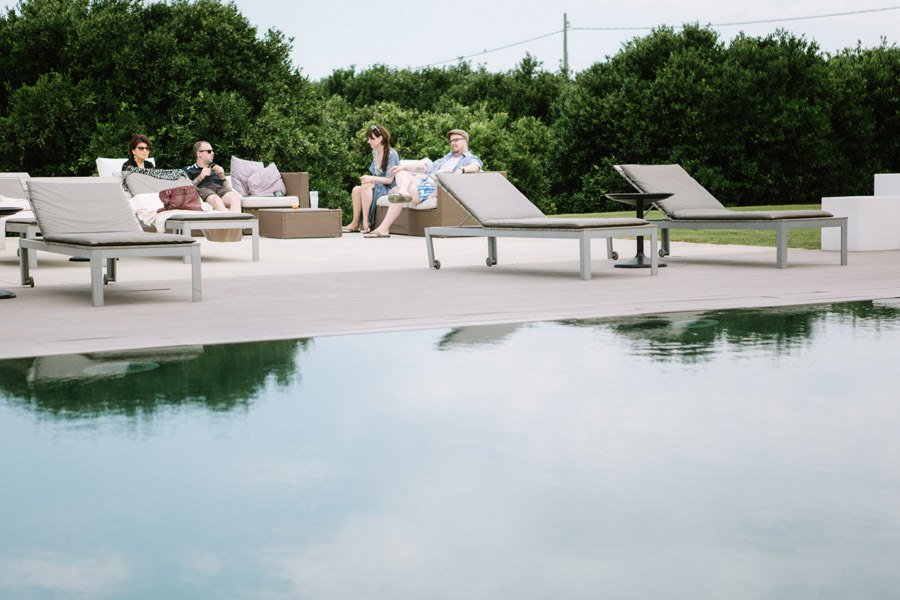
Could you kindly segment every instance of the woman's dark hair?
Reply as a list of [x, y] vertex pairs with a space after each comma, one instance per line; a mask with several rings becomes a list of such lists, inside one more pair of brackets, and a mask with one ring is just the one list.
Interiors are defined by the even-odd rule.
[[136, 147], [141, 143], [146, 144], [148, 148], [152, 147], [149, 139], [146, 135], [140, 134], [134, 134], [130, 140], [128, 152], [129, 156], [133, 156], [133, 152]]
[[371, 125], [367, 131], [367, 139], [373, 139], [376, 137], [382, 137], [382, 145], [384, 149], [380, 167], [381, 171], [386, 171], [391, 148], [390, 143], [390, 132], [384, 125]]

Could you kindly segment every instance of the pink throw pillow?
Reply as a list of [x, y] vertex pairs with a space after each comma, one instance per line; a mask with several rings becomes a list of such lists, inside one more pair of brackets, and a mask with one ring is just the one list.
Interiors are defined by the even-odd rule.
[[250, 177], [264, 169], [264, 164], [261, 162], [245, 160], [232, 155], [230, 166], [231, 181], [233, 189], [243, 196], [251, 195], [248, 190], [248, 181]]
[[250, 176], [247, 182], [248, 193], [252, 196], [270, 196], [285, 195], [286, 191], [285, 185], [277, 168], [274, 163], [271, 163], [260, 171]]

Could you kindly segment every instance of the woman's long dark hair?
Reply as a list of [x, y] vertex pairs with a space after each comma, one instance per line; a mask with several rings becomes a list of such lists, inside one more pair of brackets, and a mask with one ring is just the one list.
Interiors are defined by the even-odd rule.
[[371, 125], [367, 131], [367, 139], [373, 139], [376, 137], [382, 137], [383, 154], [380, 169], [382, 171], [386, 171], [391, 148], [390, 143], [390, 132], [384, 125]]

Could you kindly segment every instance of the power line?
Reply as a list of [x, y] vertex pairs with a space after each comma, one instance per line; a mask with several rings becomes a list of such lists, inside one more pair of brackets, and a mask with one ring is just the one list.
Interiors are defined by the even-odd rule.
[[462, 60], [495, 52], [549, 37], [560, 34], [564, 31], [561, 29], [552, 32], [524, 40], [488, 50], [488, 49], [475, 53], [435, 62], [420, 66], [419, 69]]
[[[708, 24], [712, 27], [741, 26], [740, 25], [760, 24], [807, 20], [845, 16], [888, 11], [900, 9], [900, 5], [888, 7], [843, 12], [794, 17], [789, 17], [770, 19], [716, 23]], [[646, 30], [653, 29], [653, 27], [599, 27], [595, 28], [583, 27], [573, 27], [572, 30], [597, 31], [640, 30]]]
[[[788, 22], [857, 15], [871, 13], [891, 11], [900, 9], [900, 5], [887, 7], [803, 16], [718, 23], [707, 24], [711, 27], [721, 27]], [[416, 68], [420, 69], [482, 56], [564, 33], [564, 28], [524, 40], [498, 47], [434, 62]], [[644, 31], [653, 30], [660, 25], [654, 26], [590, 27], [567, 27], [572, 31]]]

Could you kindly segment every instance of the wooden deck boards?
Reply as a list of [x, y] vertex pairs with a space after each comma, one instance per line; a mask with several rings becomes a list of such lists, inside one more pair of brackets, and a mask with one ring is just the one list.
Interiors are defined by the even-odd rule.
[[[578, 278], [577, 245], [568, 240], [500, 243], [500, 265], [486, 268], [484, 240], [437, 240], [436, 251], [444, 266], [440, 271], [427, 270], [422, 238], [370, 240], [349, 236], [331, 240], [263, 240], [261, 263], [251, 263], [242, 244], [203, 244], [203, 302], [190, 303], [189, 265], [158, 259], [125, 260], [119, 267], [119, 280], [106, 289], [106, 306], [97, 308], [90, 305], [89, 277], [83, 264], [42, 259], [33, 289], [18, 287], [16, 259], [10, 255], [11, 240], [0, 259], [0, 286], [13, 290], [19, 297], [0, 302], [0, 358], [194, 344], [207, 344], [486, 324], [817, 303], [900, 297], [900, 252], [851, 253], [848, 266], [839, 266], [837, 253], [790, 250], [788, 269], [774, 269], [774, 250], [675, 244], [667, 266], [654, 278], [646, 270], [614, 269], [600, 243], [594, 245], [593, 280], [583, 281]], [[621, 255], [633, 253], [633, 241], [615, 240]]]

